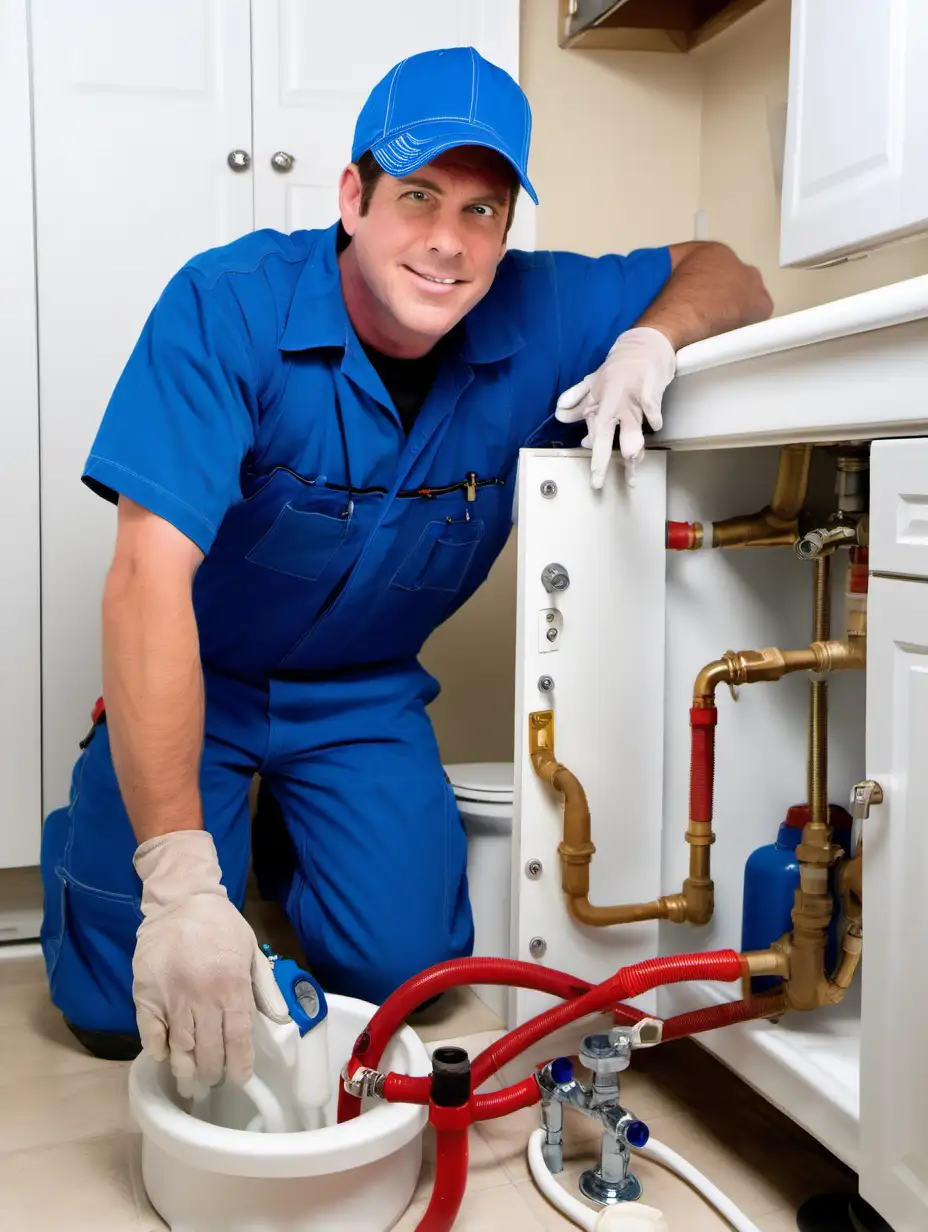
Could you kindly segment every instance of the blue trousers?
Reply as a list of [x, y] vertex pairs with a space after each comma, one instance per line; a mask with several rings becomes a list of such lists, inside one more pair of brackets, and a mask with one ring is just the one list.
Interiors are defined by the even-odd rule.
[[[271, 681], [260, 687], [205, 670], [206, 718], [200, 781], [206, 828], [213, 834], [228, 896], [242, 909], [251, 853], [249, 788], [256, 771], [278, 805], [289, 858], [274, 868], [274, 888], [324, 989], [380, 1003], [406, 978], [437, 962], [472, 953], [473, 927], [466, 879], [466, 838], [425, 708], [436, 692], [434, 681], [414, 663], [316, 681]], [[113, 769], [107, 725], [100, 725], [74, 767], [69, 806], [49, 814], [43, 831], [41, 864], [45, 895], [42, 942], [53, 1002], [73, 1024], [88, 1030], [135, 1032], [131, 963], [140, 914], [141, 884], [131, 863], [136, 843]]]

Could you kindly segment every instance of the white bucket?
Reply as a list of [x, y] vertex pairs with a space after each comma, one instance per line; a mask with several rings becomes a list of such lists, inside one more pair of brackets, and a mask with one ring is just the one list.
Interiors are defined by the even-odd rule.
[[[388, 1232], [406, 1211], [415, 1190], [422, 1162], [422, 1132], [429, 1116], [424, 1106], [365, 1101], [362, 1117], [339, 1126], [335, 1121], [340, 1072], [358, 1037], [378, 1007], [366, 1002], [334, 995], [327, 997], [329, 1054], [334, 1096], [325, 1110], [324, 1128], [290, 1133], [254, 1133], [228, 1124], [248, 1125], [257, 1111], [244, 1092], [223, 1088], [226, 1126], [207, 1123], [186, 1112], [168, 1066], [155, 1063], [144, 1052], [134, 1061], [129, 1074], [130, 1106], [143, 1134], [142, 1174], [149, 1200], [174, 1232]], [[379, 1069], [414, 1075], [429, 1075], [432, 1062], [414, 1030], [404, 1026], [392, 1040]]]

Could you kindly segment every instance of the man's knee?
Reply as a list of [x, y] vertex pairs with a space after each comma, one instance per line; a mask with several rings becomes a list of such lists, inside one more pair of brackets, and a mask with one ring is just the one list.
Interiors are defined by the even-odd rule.
[[[326, 991], [362, 999], [379, 1005], [408, 980], [435, 965], [453, 959], [470, 956], [474, 939], [471, 933], [460, 938], [448, 937], [436, 939], [410, 937], [402, 943], [386, 938], [374, 949], [362, 956], [355, 955], [350, 962], [334, 962], [331, 956], [314, 955], [311, 948], [306, 949], [310, 964]], [[424, 994], [423, 1003], [428, 999]]]

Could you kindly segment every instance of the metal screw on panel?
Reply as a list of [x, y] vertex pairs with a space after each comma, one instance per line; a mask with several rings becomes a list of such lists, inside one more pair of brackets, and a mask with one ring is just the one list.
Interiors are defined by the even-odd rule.
[[552, 480], [544, 480], [540, 486], [540, 490], [543, 497], [550, 499], [556, 497], [558, 490], [556, 482]]
[[566, 591], [570, 584], [569, 576], [565, 567], [558, 563], [551, 563], [542, 570], [542, 583], [545, 589], [549, 593]]
[[546, 615], [546, 619], [547, 623], [553, 623], [556, 615], [552, 612], [548, 612]]
[[556, 628], [552, 628], [547, 631], [546, 635], [548, 642], [553, 642], [557, 639], [558, 635], [558, 631]]
[[238, 172], [244, 171], [249, 167], [251, 160], [250, 155], [247, 151], [240, 149], [234, 149], [227, 155], [227, 162], [229, 166], [233, 171]]
[[278, 172], [285, 173], [290, 171], [295, 161], [294, 156], [284, 151], [277, 151], [272, 156], [270, 161], [273, 169]]
[[526, 877], [532, 880], [537, 880], [541, 875], [543, 871], [543, 866], [540, 860], [536, 859], [531, 859], [526, 863], [525, 870]]
[[532, 957], [538, 959], [544, 957], [547, 949], [547, 944], [544, 938], [540, 937], [533, 937], [529, 944], [529, 950]]
[[554, 682], [553, 678], [547, 675], [542, 675], [537, 682], [537, 687], [541, 692], [546, 693], [552, 691], [554, 688]]

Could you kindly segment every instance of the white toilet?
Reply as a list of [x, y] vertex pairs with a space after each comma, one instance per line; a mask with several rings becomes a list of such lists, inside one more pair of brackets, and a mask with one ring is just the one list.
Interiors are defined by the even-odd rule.
[[[511, 957], [510, 927], [514, 768], [512, 763], [467, 763], [445, 766], [468, 837], [467, 873], [475, 927], [474, 955], [480, 957]], [[475, 990], [480, 999], [505, 1023], [507, 1019], [509, 991], [504, 987], [478, 986]]]

